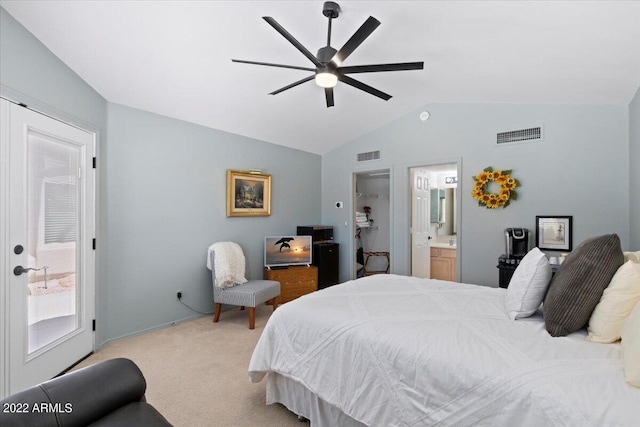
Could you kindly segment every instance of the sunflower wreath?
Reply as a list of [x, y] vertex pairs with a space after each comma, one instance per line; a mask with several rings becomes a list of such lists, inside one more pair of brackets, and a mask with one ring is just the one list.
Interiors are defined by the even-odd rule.
[[[505, 208], [509, 205], [511, 200], [517, 200], [517, 194], [515, 190], [520, 184], [518, 181], [510, 176], [512, 170], [493, 170], [492, 167], [487, 167], [480, 173], [473, 177], [474, 181], [474, 188], [472, 192], [473, 198], [479, 201], [479, 206], [485, 206], [489, 209], [495, 209], [499, 207]], [[488, 191], [490, 182], [494, 182], [500, 186], [500, 191], [496, 194]]]

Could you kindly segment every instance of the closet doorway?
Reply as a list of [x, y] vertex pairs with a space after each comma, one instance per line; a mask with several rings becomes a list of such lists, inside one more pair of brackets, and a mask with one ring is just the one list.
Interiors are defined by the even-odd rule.
[[370, 275], [390, 272], [391, 258], [391, 202], [390, 192], [391, 188], [389, 169], [354, 173], [353, 213], [355, 233], [354, 237], [353, 272], [352, 277], [357, 278]]
[[410, 168], [410, 178], [409, 182], [411, 199], [410, 219], [411, 263], [411, 276], [453, 281], [458, 281], [458, 243], [460, 236], [458, 228], [458, 196], [457, 192], [458, 170], [458, 163], [447, 163]]

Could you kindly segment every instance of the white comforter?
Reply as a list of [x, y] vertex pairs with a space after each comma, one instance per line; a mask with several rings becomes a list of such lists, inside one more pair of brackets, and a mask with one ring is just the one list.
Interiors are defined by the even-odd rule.
[[624, 383], [620, 344], [598, 344], [585, 341], [583, 332], [562, 338], [553, 338], [545, 331], [541, 313], [527, 319], [509, 320], [504, 309], [505, 290], [478, 286], [392, 275], [376, 275], [334, 286], [303, 297], [279, 307], [269, 320], [252, 356], [248, 372], [252, 382], [259, 382], [267, 372], [273, 371], [300, 382], [323, 400], [337, 407], [353, 418], [371, 426], [629, 426], [640, 426], [640, 390]]

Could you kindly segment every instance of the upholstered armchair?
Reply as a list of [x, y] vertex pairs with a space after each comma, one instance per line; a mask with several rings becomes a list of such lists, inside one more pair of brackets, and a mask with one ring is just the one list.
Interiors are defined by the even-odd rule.
[[[208, 266], [211, 270], [213, 287], [213, 297], [215, 305], [215, 311], [213, 322], [218, 322], [223, 304], [239, 306], [242, 311], [248, 306], [249, 318], [249, 329], [255, 329], [255, 308], [260, 304], [265, 303], [273, 305], [273, 311], [277, 308], [280, 291], [280, 282], [268, 280], [245, 280], [245, 273], [244, 255], [241, 248], [236, 243], [228, 242], [219, 242], [209, 247], [209, 261]], [[223, 278], [216, 272], [217, 268], [223, 270]], [[235, 274], [232, 273], [235, 268]]]

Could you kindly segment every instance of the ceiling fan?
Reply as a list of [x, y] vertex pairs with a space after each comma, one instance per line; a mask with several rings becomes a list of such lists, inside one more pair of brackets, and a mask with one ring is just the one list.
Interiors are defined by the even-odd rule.
[[420, 70], [424, 68], [424, 62], [416, 62], [381, 64], [350, 66], [340, 66], [353, 52], [381, 23], [371, 15], [364, 23], [351, 37], [339, 51], [331, 47], [331, 30], [332, 20], [339, 16], [340, 8], [336, 2], [326, 1], [323, 6], [323, 15], [328, 18], [328, 26], [327, 45], [319, 49], [316, 57], [297, 40], [272, 17], [264, 17], [262, 18], [285, 38], [314, 64], [315, 68], [234, 59], [233, 62], [310, 71], [314, 72], [314, 74], [271, 92], [270, 95], [274, 95], [314, 79], [317, 84], [324, 88], [327, 107], [334, 107], [333, 87], [340, 81], [384, 100], [389, 100], [392, 96], [348, 76], [348, 74], [391, 71]]

